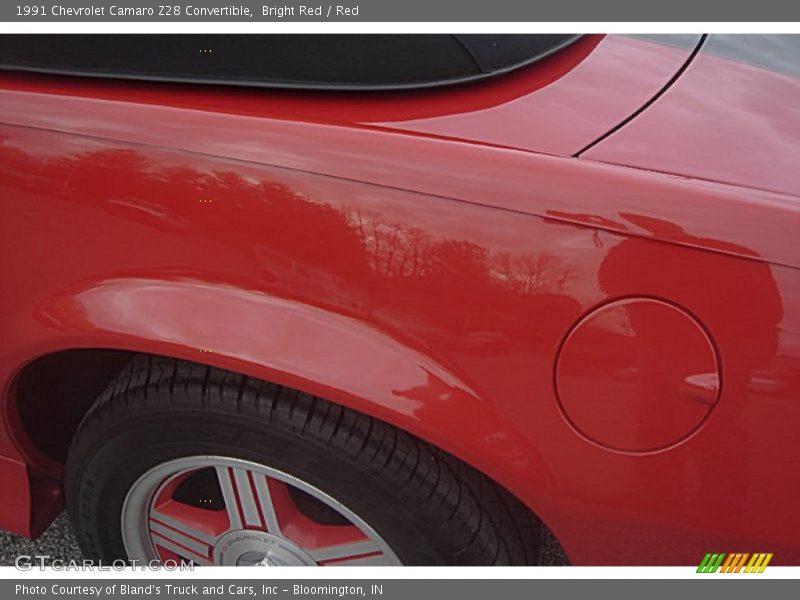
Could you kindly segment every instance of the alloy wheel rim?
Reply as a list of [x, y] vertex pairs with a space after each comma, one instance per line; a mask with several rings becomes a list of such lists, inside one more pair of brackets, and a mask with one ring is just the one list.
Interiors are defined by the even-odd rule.
[[121, 522], [123, 540], [128, 558], [146, 564], [152, 561], [189, 561], [198, 565], [286, 566], [305, 565], [399, 565], [400, 561], [385, 541], [357, 514], [315, 486], [274, 468], [241, 459], [218, 456], [191, 456], [164, 462], [144, 473], [130, 488], [123, 503]]

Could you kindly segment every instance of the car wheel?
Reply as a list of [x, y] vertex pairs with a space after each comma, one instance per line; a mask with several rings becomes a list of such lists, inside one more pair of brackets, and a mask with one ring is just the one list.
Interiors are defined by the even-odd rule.
[[533, 514], [507, 492], [455, 458], [387, 424], [307, 394], [207, 366], [166, 358], [139, 355], [120, 373], [90, 409], [75, 435], [66, 466], [66, 495], [71, 517], [84, 553], [95, 560], [161, 561], [182, 560], [204, 565], [453, 564], [536, 564], [543, 528]]

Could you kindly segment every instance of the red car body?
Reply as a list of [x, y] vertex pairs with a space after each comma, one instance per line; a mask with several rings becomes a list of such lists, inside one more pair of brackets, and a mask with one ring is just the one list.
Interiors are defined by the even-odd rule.
[[0, 282], [0, 483], [0, 528], [36, 536], [60, 509], [62, 464], [39, 447], [31, 430], [76, 409], [53, 396], [26, 425], [18, 381], [41, 358], [76, 349], [114, 349], [172, 356], [225, 368], [306, 391], [391, 423], [455, 455], [510, 490], [548, 525], [574, 564], [696, 564], [707, 551], [773, 552], [773, 564], [800, 564], [800, 537], [797, 428], [800, 421], [800, 78], [778, 67], [715, 51], [713, 37], [653, 38], [588, 36], [533, 66], [488, 82], [436, 90], [368, 94], [243, 90], [16, 74], [0, 74]]

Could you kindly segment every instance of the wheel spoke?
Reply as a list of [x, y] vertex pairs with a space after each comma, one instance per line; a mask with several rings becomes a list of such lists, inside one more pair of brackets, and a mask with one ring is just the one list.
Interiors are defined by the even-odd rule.
[[123, 536], [128, 555], [139, 560], [187, 560], [199, 565], [223, 564], [227, 565], [252, 564], [322, 565], [398, 565], [398, 557], [373, 530], [356, 515], [317, 488], [279, 471], [243, 460], [211, 456], [195, 456], [160, 464], [144, 475], [127, 494], [122, 517]]
[[162, 547], [170, 551], [199, 565], [208, 566], [212, 564], [211, 559], [207, 557], [191, 551], [177, 543], [176, 543], [169, 539], [152, 532], [151, 533], [151, 538], [154, 544]]
[[251, 473], [259, 501], [259, 506], [264, 519], [264, 523], [268, 532], [277, 535], [281, 534], [281, 531], [275, 508], [275, 502], [269, 486], [269, 481], [267, 477], [259, 473]]
[[321, 564], [349, 565], [384, 564], [390, 564], [390, 562], [384, 554], [380, 547], [373, 541], [368, 539], [368, 540], [309, 550], [309, 553], [314, 560]]
[[242, 518], [237, 495], [237, 489], [238, 485], [234, 476], [234, 469], [230, 467], [217, 466], [216, 470], [223, 499], [229, 520], [229, 526], [231, 530], [240, 529], [242, 526]]
[[243, 468], [223, 467], [217, 467], [217, 473], [226, 509], [229, 517], [231, 530], [249, 527], [262, 528], [276, 535], [280, 533], [280, 529], [268, 480], [266, 476]]
[[165, 514], [153, 508], [149, 523], [150, 536], [153, 542], [178, 554], [201, 564], [208, 564], [211, 552], [211, 548], [215, 542], [215, 538], [198, 529], [190, 523]]

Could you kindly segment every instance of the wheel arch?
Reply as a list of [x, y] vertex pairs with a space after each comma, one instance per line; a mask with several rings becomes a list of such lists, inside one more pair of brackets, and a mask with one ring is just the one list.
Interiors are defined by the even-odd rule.
[[[452, 454], [511, 492], [547, 523], [526, 491], [536, 486], [536, 478], [545, 490], [550, 476], [484, 394], [410, 342], [354, 317], [244, 288], [193, 279], [161, 279], [150, 277], [110, 279], [50, 299], [39, 307], [36, 319], [54, 326], [60, 334], [40, 346], [14, 376], [11, 412], [17, 412], [32, 396], [19, 393], [17, 383], [55, 356], [83, 352], [87, 365], [105, 364], [103, 377], [109, 380], [115, 375], [113, 354], [122, 357], [142, 353], [181, 359], [224, 369], [312, 394], [386, 422]], [[60, 478], [58, 458], [43, 456], [35, 440], [36, 434], [22, 427], [17, 417], [18, 431], [11, 432], [23, 455], [38, 470]], [[519, 459], [524, 456], [526, 480], [523, 486], [519, 480]], [[52, 398], [44, 398], [36, 413], [46, 410]], [[79, 408], [85, 412], [92, 402], [85, 403]]]

